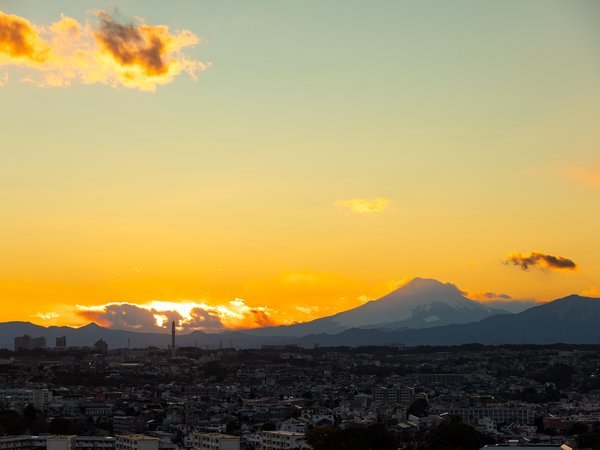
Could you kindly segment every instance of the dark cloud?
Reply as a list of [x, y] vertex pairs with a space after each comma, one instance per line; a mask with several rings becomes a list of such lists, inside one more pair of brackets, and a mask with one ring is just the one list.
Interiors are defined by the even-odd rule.
[[[79, 315], [87, 319], [98, 323], [110, 328], [122, 329], [151, 332], [161, 330], [157, 324], [154, 315], [158, 312], [138, 307], [135, 305], [123, 303], [125, 304], [109, 304], [104, 306], [103, 310], [84, 310], [78, 311]], [[173, 311], [170, 315], [173, 319], [178, 321], [181, 317], [178, 313]], [[161, 315], [166, 315], [164, 311], [160, 311]]]
[[83, 309], [76, 312], [79, 316], [109, 328], [151, 332], [169, 331], [173, 320], [178, 328], [189, 331], [196, 330], [210, 331], [214, 332], [226, 329], [218, 315], [214, 312], [198, 307], [191, 310], [189, 318], [183, 317], [179, 312], [172, 310], [160, 310], [143, 308], [133, 304], [123, 303], [106, 304], [100, 309]]
[[195, 308], [190, 311], [191, 319], [183, 325], [189, 328], [197, 330], [198, 329], [206, 331], [221, 331], [225, 328], [218, 315], [210, 311], [200, 308]]
[[169, 34], [164, 32], [164, 28], [141, 25], [136, 25], [132, 23], [124, 25], [116, 22], [105, 12], [99, 12], [100, 27], [95, 34], [97, 40], [106, 51], [120, 64], [124, 66], [134, 66], [140, 69], [148, 76], [157, 76], [165, 74], [169, 69], [169, 64], [166, 59]]
[[520, 269], [527, 270], [533, 267], [540, 267], [555, 270], [576, 270], [577, 266], [575, 262], [570, 259], [560, 256], [556, 256], [535, 252], [533, 252], [528, 255], [524, 255], [519, 253], [511, 254], [504, 263], [504, 264], [518, 266], [522, 268]]

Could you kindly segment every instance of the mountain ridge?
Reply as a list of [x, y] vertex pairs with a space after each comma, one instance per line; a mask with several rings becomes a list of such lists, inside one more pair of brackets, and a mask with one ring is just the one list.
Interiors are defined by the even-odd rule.
[[[593, 344], [600, 343], [600, 299], [573, 294], [528, 309], [516, 314], [508, 313], [490, 308], [482, 309], [473, 307], [472, 301], [465, 298], [455, 285], [428, 279], [416, 279], [413, 284], [408, 284], [381, 298], [347, 311], [301, 324], [257, 329], [231, 330], [212, 334], [197, 330], [177, 335], [177, 346], [221, 347], [222, 345], [243, 348], [265, 345], [293, 344], [306, 346], [317, 345], [346, 345], [350, 346], [399, 344], [408, 345], [459, 345], [471, 343], [492, 344], [535, 344], [568, 343]], [[68, 346], [91, 346], [99, 339], [104, 339], [111, 348], [144, 348], [150, 346], [166, 348], [170, 343], [170, 334], [105, 328], [93, 322], [81, 327], [57, 326], [46, 327], [23, 321], [0, 322], [0, 347], [13, 349], [15, 337], [28, 334], [34, 337], [45, 336], [49, 348], [53, 346], [55, 337], [66, 336]], [[470, 312], [472, 307], [479, 314], [486, 314], [483, 318], [465, 323], [449, 323], [439, 326], [409, 327], [411, 320], [421, 324], [432, 311], [441, 311], [436, 299], [438, 294], [445, 298], [444, 306], [459, 313]], [[371, 327], [354, 325], [352, 320], [342, 321], [351, 312], [351, 320], [365, 311], [370, 314], [375, 305], [376, 312], [387, 312], [386, 308], [398, 302], [416, 306], [417, 314], [411, 309], [411, 316], [397, 322], [398, 315], [383, 324], [375, 324]], [[428, 303], [418, 303], [424, 288], [430, 297]], [[300, 330], [304, 330], [305, 334], [293, 335]]]
[[[373, 345], [382, 345], [389, 343], [408, 345], [460, 345], [474, 343], [497, 345], [502, 344], [549, 344], [558, 343], [581, 344], [600, 344], [600, 299], [573, 294], [529, 309], [517, 314], [502, 314], [494, 315], [473, 323], [447, 325], [439, 327], [390, 331], [376, 339], [374, 335], [367, 337]], [[339, 334], [329, 336], [306, 335], [298, 340], [299, 345], [320, 345], [327, 346], [331, 343], [339, 343]], [[359, 342], [346, 341], [346, 345], [356, 346]]]

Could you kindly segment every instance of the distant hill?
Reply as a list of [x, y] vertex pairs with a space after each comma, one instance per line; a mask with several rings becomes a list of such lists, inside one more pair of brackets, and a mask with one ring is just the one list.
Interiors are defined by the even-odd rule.
[[108, 344], [110, 348], [127, 347], [129, 343], [132, 348], [137, 347], [156, 346], [163, 347], [168, 345], [169, 336], [158, 333], [138, 333], [122, 330], [116, 330], [104, 328], [94, 323], [78, 328], [63, 326], [44, 327], [26, 322], [6, 322], [0, 324], [0, 347], [14, 349], [14, 337], [27, 334], [33, 337], [45, 337], [47, 347], [54, 347], [56, 337], [66, 336], [68, 346], [75, 346], [80, 347], [87, 346], [91, 347], [98, 339], [104, 339]]
[[488, 344], [507, 343], [519, 344], [524, 343], [538, 344], [555, 343], [582, 343], [595, 344], [600, 343], [600, 299], [572, 295], [539, 306], [533, 307], [518, 314], [493, 316], [479, 322], [457, 326], [442, 327], [430, 330], [427, 334], [421, 333], [417, 330], [408, 330], [403, 334], [403, 338], [406, 343], [430, 344], [435, 343], [459, 344], [473, 342]]
[[252, 330], [249, 333], [265, 336], [269, 335], [300, 336], [323, 333], [334, 334], [353, 328], [382, 328], [395, 330], [405, 328], [427, 328], [451, 324], [460, 324], [472, 322], [500, 313], [507, 314], [504, 310], [492, 308], [466, 298], [457, 287], [449, 283], [445, 284], [433, 279], [415, 278], [409, 283], [377, 300], [374, 300], [353, 309], [309, 322], [286, 326], [270, 327]]
[[[600, 299], [573, 295], [534, 307], [517, 314], [493, 314], [495, 310], [478, 308], [462, 296], [456, 287], [433, 280], [416, 279], [404, 287], [380, 299], [343, 313], [303, 324], [289, 326], [209, 334], [198, 331], [177, 335], [177, 346], [226, 347], [248, 348], [264, 345], [298, 344], [304, 346], [353, 346], [398, 344], [413, 345], [458, 345], [470, 343], [493, 344], [549, 344], [553, 343], [600, 344]], [[57, 336], [66, 336], [68, 346], [92, 346], [98, 339], [104, 339], [111, 348], [144, 348], [150, 346], [165, 348], [170, 344], [170, 334], [137, 332], [104, 328], [92, 323], [81, 328], [63, 327], [43, 327], [26, 322], [0, 322], [0, 347], [14, 349], [14, 337], [28, 334], [33, 337], [45, 336], [48, 347], [53, 347]], [[431, 322], [440, 323], [456, 321], [456, 323], [432, 327]], [[461, 323], [472, 318], [477, 321]], [[305, 333], [298, 336], [294, 333]]]
[[[104, 328], [94, 323], [78, 328], [64, 326], [60, 327], [52, 326], [47, 328], [27, 322], [5, 322], [0, 324], [0, 348], [14, 349], [14, 337], [27, 334], [33, 337], [45, 337], [47, 347], [54, 347], [56, 337], [67, 336], [67, 346], [82, 347], [90, 347], [100, 339], [105, 339], [110, 349], [121, 348], [144, 348], [150, 346], [161, 348], [167, 348], [170, 343], [170, 335], [162, 333], [142, 333], [124, 330], [119, 330]], [[238, 347], [255, 347], [265, 344], [279, 344], [286, 343], [285, 338], [275, 337], [257, 337], [242, 331], [229, 332], [218, 334], [208, 334], [197, 330], [188, 334], [178, 334], [176, 346], [223, 347], [233, 346]]]
[[469, 343], [496, 344], [549, 344], [553, 343], [596, 344], [600, 343], [600, 299], [572, 295], [567, 297], [531, 308], [518, 314], [505, 314], [495, 315], [473, 323], [418, 329], [395, 331], [369, 330], [349, 330], [342, 334], [328, 335], [307, 335], [298, 340], [299, 344], [309, 346], [317, 344], [324, 346], [335, 345], [346, 345], [350, 346], [395, 344], [416, 345], [459, 345]]

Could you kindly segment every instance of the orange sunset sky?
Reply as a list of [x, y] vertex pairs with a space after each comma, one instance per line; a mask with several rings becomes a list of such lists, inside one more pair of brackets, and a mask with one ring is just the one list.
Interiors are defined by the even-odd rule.
[[600, 297], [600, 2], [573, 0], [418, 2], [301, 1], [155, 2], [136, 0], [114, 4], [98, 1], [0, 1], [0, 283], [1, 321], [23, 320], [45, 325], [82, 325], [93, 320], [102, 325], [139, 330], [159, 330], [175, 319], [181, 329], [219, 330], [305, 321], [351, 308], [388, 293], [417, 275], [455, 284], [474, 300], [543, 302], [576, 292]]

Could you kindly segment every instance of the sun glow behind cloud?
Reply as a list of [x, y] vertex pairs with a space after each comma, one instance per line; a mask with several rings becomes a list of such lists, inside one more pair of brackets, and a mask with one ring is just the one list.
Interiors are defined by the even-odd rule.
[[166, 301], [152, 301], [145, 304], [136, 304], [124, 302], [116, 302], [92, 306], [77, 306], [76, 314], [83, 320], [97, 322], [102, 326], [143, 331], [157, 331], [168, 328], [173, 320], [179, 329], [211, 331], [215, 332], [227, 329], [239, 329], [273, 325], [278, 324], [272, 317], [274, 310], [265, 306], [254, 307], [247, 305], [243, 299], [237, 298], [226, 303], [218, 305], [210, 305], [204, 302], [184, 301], [180, 302]]

